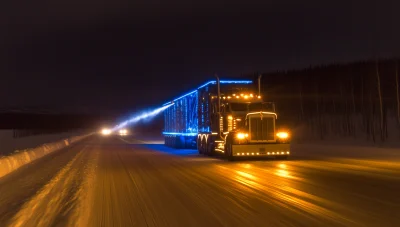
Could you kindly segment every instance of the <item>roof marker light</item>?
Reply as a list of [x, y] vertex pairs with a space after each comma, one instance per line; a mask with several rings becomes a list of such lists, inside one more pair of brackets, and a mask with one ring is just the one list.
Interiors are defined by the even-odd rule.
[[[250, 80], [222, 80], [221, 79], [220, 84], [251, 84], [254, 83]], [[173, 101], [177, 101], [178, 100], [194, 93], [198, 91], [198, 89], [200, 89], [210, 84], [216, 84], [216, 81], [214, 80], [212, 81], [210, 81], [202, 85], [195, 90], [194, 90], [179, 97], [174, 99]], [[167, 102], [169, 103], [166, 103], [162, 106], [167, 105], [173, 103], [171, 102]]]

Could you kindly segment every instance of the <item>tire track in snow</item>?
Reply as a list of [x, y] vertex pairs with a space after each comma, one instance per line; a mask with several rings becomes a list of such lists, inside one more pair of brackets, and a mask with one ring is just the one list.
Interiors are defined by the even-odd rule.
[[18, 212], [11, 220], [9, 226], [12, 227], [39, 226], [50, 226], [55, 223], [63, 225], [63, 219], [68, 219], [72, 210], [76, 207], [80, 192], [79, 188], [82, 181], [81, 178], [83, 177], [82, 170], [84, 166], [84, 155], [88, 152], [83, 152], [86, 150], [87, 146], [74, 156], [74, 158], [63, 168], [43, 187], [39, 190], [37, 194], [24, 204]]
[[96, 176], [96, 172], [98, 165], [99, 154], [99, 150], [96, 150], [90, 157], [88, 163], [85, 167], [84, 172], [84, 177], [82, 182], [80, 185], [79, 189], [75, 194], [74, 199], [78, 200], [77, 206], [73, 213], [71, 218], [69, 220], [68, 226], [81, 227], [85, 227], [89, 226], [90, 218], [92, 217], [93, 203], [94, 197], [93, 199], [93, 194], [94, 188], [96, 184], [95, 180]]

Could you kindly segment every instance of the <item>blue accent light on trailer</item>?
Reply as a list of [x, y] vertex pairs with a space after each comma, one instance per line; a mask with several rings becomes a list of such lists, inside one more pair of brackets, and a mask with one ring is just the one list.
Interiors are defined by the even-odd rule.
[[164, 112], [165, 126], [164, 131], [168, 132], [179, 133], [198, 133], [198, 113], [197, 109], [198, 97], [198, 92], [193, 92], [178, 100], [173, 101], [173, 105]]
[[197, 136], [197, 133], [183, 133], [169, 132], [163, 132], [163, 135], [171, 135], [186, 136]]
[[[173, 104], [174, 101], [176, 101], [187, 96], [192, 94], [196, 92], [197, 92], [197, 90], [207, 86], [207, 85], [212, 84], [216, 84], [216, 81], [212, 80], [214, 81], [210, 81], [202, 85], [195, 90], [194, 90], [179, 97], [174, 99], [173, 102], [169, 102], [163, 104], [163, 106], [171, 104]], [[222, 80], [221, 79], [220, 84], [252, 84], [252, 81], [250, 80]]]
[[174, 104], [174, 102], [185, 97], [195, 93], [197, 92], [197, 90], [193, 90], [195, 91], [192, 91], [175, 99], [174, 98], [173, 102], [170, 102], [163, 104], [163, 106], [171, 104]]
[[[252, 81], [250, 80], [220, 80], [220, 84], [252, 84]], [[210, 81], [206, 83], [199, 87], [197, 88], [199, 89], [204, 87], [210, 84], [216, 84], [217, 82], [213, 80], [214, 81]]]
[[[210, 120], [212, 110], [213, 112], [213, 107], [208, 99], [205, 99], [204, 94], [210, 95], [209, 94], [212, 85], [217, 84], [217, 81], [213, 80], [206, 83], [200, 86], [195, 90], [193, 90], [163, 105], [164, 106], [171, 106], [164, 110], [164, 122], [165, 122], [163, 135], [172, 137], [174, 136], [193, 137], [200, 133], [211, 133]], [[219, 84], [252, 84], [252, 80], [221, 80]]]

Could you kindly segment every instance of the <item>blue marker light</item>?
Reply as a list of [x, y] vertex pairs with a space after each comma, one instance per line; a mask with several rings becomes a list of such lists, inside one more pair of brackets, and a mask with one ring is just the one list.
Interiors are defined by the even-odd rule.
[[[250, 80], [222, 80], [221, 79], [220, 84], [251, 84], [254, 83]], [[207, 86], [207, 85], [212, 84], [216, 84], [216, 81], [214, 80], [206, 83], [197, 88], [197, 89], [187, 93], [179, 97], [174, 99], [173, 101], [176, 101], [194, 93], [195, 93], [200, 89]], [[173, 102], [169, 102], [162, 105], [164, 106], [172, 103]]]
[[169, 132], [163, 132], [163, 135], [172, 135], [187, 136], [197, 136], [197, 133], [183, 133]]
[[[195, 90], [189, 92], [177, 98], [173, 99], [173, 101], [164, 104], [164, 106], [173, 105], [171, 108], [167, 109], [164, 113], [165, 122], [164, 135], [194, 136], [195, 136], [200, 132], [204, 133], [211, 132], [211, 130], [208, 121], [208, 117], [204, 115], [209, 113], [211, 107], [208, 102], [199, 102], [199, 89], [205, 88], [210, 85], [215, 85], [217, 82], [214, 80], [206, 83], [200, 86]], [[221, 80], [219, 84], [252, 84], [252, 80]]]

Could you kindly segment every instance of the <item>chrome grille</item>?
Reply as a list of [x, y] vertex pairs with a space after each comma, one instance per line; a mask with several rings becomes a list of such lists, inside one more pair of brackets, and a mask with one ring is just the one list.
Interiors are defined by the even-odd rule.
[[250, 140], [266, 140], [271, 141], [269, 140], [274, 140], [274, 118], [270, 117], [266, 117], [264, 116], [263, 118], [259, 117], [253, 117], [249, 119], [250, 121]]

